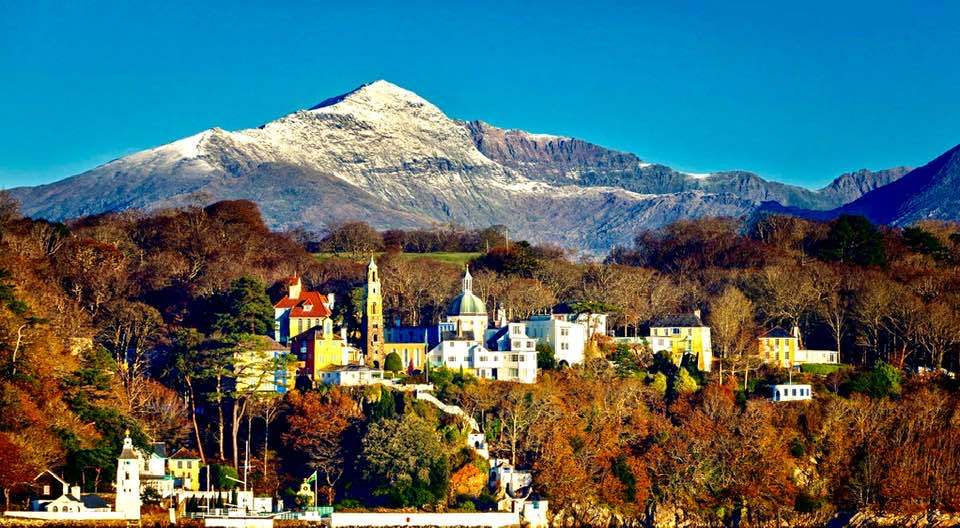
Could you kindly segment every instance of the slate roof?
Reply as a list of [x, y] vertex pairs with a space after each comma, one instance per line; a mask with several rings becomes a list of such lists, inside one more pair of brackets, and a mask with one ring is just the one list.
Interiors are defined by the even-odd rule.
[[509, 331], [509, 327], [507, 326], [501, 328], [487, 340], [486, 345], [488, 349], [495, 350], [499, 349], [498, 342], [503, 336], [507, 335]]
[[135, 448], [130, 447], [124, 447], [118, 458], [121, 460], [130, 459], [138, 459], [140, 458], [137, 453]]
[[108, 508], [109, 504], [101, 497], [95, 494], [85, 494], [81, 496], [81, 500], [86, 508], [91, 509], [97, 509]]
[[152, 442], [153, 454], [154, 454], [161, 458], [167, 458], [167, 452], [165, 444], [162, 442]]
[[762, 338], [789, 338], [794, 337], [788, 332], [780, 327], [776, 327], [759, 336]]
[[665, 327], [700, 327], [704, 326], [702, 319], [694, 314], [676, 314], [672, 315], [667, 315], [656, 320], [649, 326], [658, 328]]

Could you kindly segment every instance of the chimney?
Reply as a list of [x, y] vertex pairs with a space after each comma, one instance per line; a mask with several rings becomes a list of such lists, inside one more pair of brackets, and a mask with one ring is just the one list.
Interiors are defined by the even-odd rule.
[[698, 307], [697, 309], [694, 309], [693, 314], [694, 314], [696, 318], [700, 319], [701, 317], [701, 311]]
[[800, 330], [798, 326], [793, 326], [791, 332], [791, 336], [798, 339], [800, 338]]
[[327, 301], [326, 305], [327, 309], [331, 311], [332, 312], [334, 307], [335, 301], [335, 293], [331, 292], [326, 294]]
[[81, 487], [79, 486], [71, 486], [70, 489], [70, 494], [75, 497], [79, 499], [81, 495]]
[[299, 299], [301, 292], [302, 288], [302, 284], [301, 280], [299, 276], [294, 276], [289, 280], [288, 285], [288, 296], [292, 299]]

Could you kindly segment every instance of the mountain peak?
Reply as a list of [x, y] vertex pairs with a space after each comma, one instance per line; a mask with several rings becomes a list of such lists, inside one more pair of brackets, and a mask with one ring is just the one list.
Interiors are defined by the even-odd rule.
[[413, 92], [405, 89], [390, 82], [381, 79], [360, 86], [344, 94], [329, 98], [310, 108], [310, 112], [335, 106], [343, 102], [351, 102], [355, 101], [367, 103], [380, 103], [402, 101], [418, 105], [429, 104], [422, 98]]

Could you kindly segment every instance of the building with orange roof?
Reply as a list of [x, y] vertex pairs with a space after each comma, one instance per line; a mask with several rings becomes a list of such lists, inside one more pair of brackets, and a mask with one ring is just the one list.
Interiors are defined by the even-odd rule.
[[324, 326], [329, 323], [332, 330], [332, 323], [331, 318], [334, 305], [334, 293], [323, 294], [311, 291], [304, 291], [300, 276], [294, 276], [286, 280], [288, 290], [287, 295], [275, 304], [275, 334], [274, 339], [281, 344], [287, 345], [292, 338], [315, 326]]

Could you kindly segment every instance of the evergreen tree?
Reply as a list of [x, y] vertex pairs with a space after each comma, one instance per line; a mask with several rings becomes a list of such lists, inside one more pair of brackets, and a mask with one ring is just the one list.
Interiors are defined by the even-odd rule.
[[219, 300], [219, 309], [214, 318], [214, 329], [226, 335], [244, 334], [272, 335], [274, 328], [274, 308], [267, 295], [263, 283], [254, 278], [244, 276], [232, 282], [230, 288], [222, 294]]

